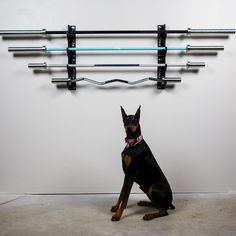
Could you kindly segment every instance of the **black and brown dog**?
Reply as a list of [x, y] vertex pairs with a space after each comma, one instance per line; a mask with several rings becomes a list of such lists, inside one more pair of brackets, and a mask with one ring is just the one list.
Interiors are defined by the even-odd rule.
[[137, 204], [140, 206], [152, 206], [157, 207], [158, 211], [154, 213], [144, 215], [143, 219], [146, 220], [151, 220], [151, 219], [168, 215], [167, 209], [172, 209], [176, 208], [172, 204], [172, 192], [169, 184], [166, 178], [158, 164], [155, 159], [149, 147], [144, 140], [141, 134], [141, 130], [139, 122], [140, 118], [140, 106], [135, 115], [127, 115], [122, 107], [121, 108], [122, 115], [126, 134], [126, 146], [122, 153], [122, 164], [123, 170], [125, 174], [123, 186], [118, 200], [116, 205], [112, 206], [111, 211], [116, 213], [112, 217], [112, 221], [119, 221], [121, 217], [123, 210], [126, 208], [130, 192], [134, 182], [138, 184], [143, 192], [147, 195], [151, 202], [142, 201]]

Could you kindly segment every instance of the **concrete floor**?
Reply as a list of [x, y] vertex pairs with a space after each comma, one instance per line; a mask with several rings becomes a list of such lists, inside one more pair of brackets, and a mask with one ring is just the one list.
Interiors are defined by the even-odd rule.
[[150, 236], [154, 235], [169, 236], [175, 235], [188, 236], [206, 236], [211, 235], [213, 236], [236, 235], [236, 195], [230, 194], [174, 194], [174, 200], [175, 210], [169, 210], [169, 216], [155, 219], [151, 221], [143, 221], [142, 218], [145, 213], [156, 211], [150, 207], [140, 207], [135, 204], [140, 200], [146, 200], [145, 196], [141, 194], [131, 194], [128, 206], [119, 222], [112, 222], [110, 219], [112, 215], [109, 208], [116, 202], [118, 195], [16, 195], [8, 195], [0, 194], [0, 236], [41, 236], [54, 235], [59, 236], [63, 235], [96, 236], [101, 235], [114, 236], [126, 236], [130, 235], [134, 236]]

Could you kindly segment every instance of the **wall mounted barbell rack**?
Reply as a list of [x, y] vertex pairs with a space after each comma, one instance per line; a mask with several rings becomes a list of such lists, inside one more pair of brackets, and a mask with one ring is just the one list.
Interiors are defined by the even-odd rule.
[[[167, 51], [182, 51], [186, 52], [193, 51], [215, 51], [224, 50], [224, 46], [218, 45], [217, 46], [207, 45], [200, 46], [198, 45], [192, 45], [169, 47], [166, 46], [166, 39], [168, 34], [203, 35], [208, 34], [212, 35], [235, 34], [235, 29], [194, 29], [188, 28], [185, 30], [167, 30], [165, 25], [158, 25], [156, 30], [76, 30], [76, 25], [68, 25], [67, 30], [55, 31], [50, 31], [45, 29], [39, 30], [0, 30], [0, 35], [14, 38], [16, 36], [37, 36], [60, 35], [66, 35], [67, 37], [68, 46], [63, 48], [40, 46], [42, 47], [9, 47], [7, 51], [17, 53], [30, 53], [28, 52], [50, 53], [58, 51], [63, 51], [67, 52], [68, 64], [47, 64], [46, 62], [42, 63], [29, 63], [28, 68], [38, 69], [67, 68], [68, 78], [53, 78], [52, 83], [66, 83], [69, 90], [76, 90], [76, 82], [84, 81], [98, 85], [104, 85], [116, 82], [125, 83], [130, 85], [134, 85], [148, 81], [152, 81], [157, 82], [157, 88], [162, 89], [166, 88], [167, 82], [181, 82], [181, 77], [166, 77], [167, 68], [172, 67], [184, 67], [188, 69], [192, 67], [204, 67], [206, 63], [202, 62], [170, 63], [166, 63], [166, 59]], [[115, 52], [126, 51], [157, 51], [157, 64], [132, 63], [126, 64], [121, 63], [107, 64], [76, 64], [77, 53], [82, 51], [91, 51], [95, 52], [104, 51], [111, 51]], [[132, 35], [134, 34], [139, 35], [156, 35], [157, 39], [157, 47], [76, 47], [76, 38], [82, 35], [102, 35], [103, 38], [110, 34], [117, 35], [123, 34]], [[119, 68], [129, 67], [134, 68], [142, 68], [152, 67], [157, 69], [157, 77], [148, 77], [134, 81], [129, 81], [122, 79], [112, 79], [100, 82], [95, 80], [83, 77], [76, 78], [77, 69], [86, 67], [93, 68], [112, 68], [110, 67]]]

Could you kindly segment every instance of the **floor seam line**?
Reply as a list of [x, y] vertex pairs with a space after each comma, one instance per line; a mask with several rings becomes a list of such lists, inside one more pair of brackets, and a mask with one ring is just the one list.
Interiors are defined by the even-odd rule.
[[23, 198], [27, 196], [28, 195], [22, 195], [24, 196], [20, 196], [16, 198], [10, 200], [0, 203], [0, 207], [2, 205], [4, 205], [17, 200]]

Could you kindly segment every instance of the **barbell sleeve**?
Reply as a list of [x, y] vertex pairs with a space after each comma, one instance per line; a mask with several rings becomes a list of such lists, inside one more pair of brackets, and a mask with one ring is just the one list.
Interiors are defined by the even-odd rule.
[[[62, 83], [67, 82], [71, 81], [70, 80], [69, 78], [52, 78], [51, 81], [53, 83], [59, 83], [64, 82]], [[77, 82], [77, 79], [76, 80]]]
[[41, 29], [43, 30], [0, 30], [0, 35], [6, 36], [4, 35], [10, 36], [25, 35], [36, 35], [34, 36], [42, 35], [46, 35], [47, 33], [46, 29]]
[[181, 82], [181, 77], [167, 77], [163, 78], [164, 81], [169, 82]]
[[189, 28], [187, 29], [188, 33], [189, 34], [235, 34], [235, 29], [193, 29]]
[[193, 51], [202, 50], [206, 51], [204, 50], [209, 51], [210, 49], [210, 51], [214, 50], [212, 51], [224, 50], [224, 46], [195, 46], [187, 45], [186, 50], [189, 51]]
[[45, 68], [45, 70], [48, 66], [46, 62], [42, 62], [44, 63], [28, 63], [28, 68], [36, 68], [34, 69], [41, 68]]
[[205, 62], [192, 62], [188, 61], [186, 65], [188, 67], [205, 67]]
[[11, 52], [45, 52], [47, 51], [47, 47], [45, 46], [41, 46], [43, 47], [8, 47], [8, 51]]

